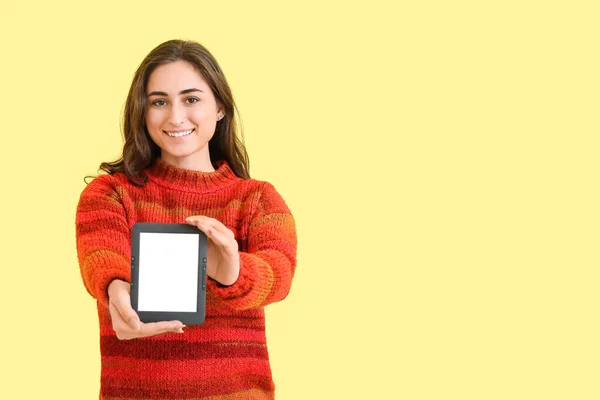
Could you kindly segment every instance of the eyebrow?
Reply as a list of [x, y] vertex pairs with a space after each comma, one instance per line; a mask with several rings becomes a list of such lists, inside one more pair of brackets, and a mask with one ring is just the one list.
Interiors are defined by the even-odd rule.
[[[198, 91], [203, 93], [203, 91], [199, 89], [195, 88], [189, 88], [191, 89], [186, 89], [179, 92], [179, 95], [181, 95], [189, 93]], [[150, 93], [149, 92], [148, 97], [153, 96], [167, 96], [168, 98], [168, 94], [166, 92], [158, 91], [154, 91]]]

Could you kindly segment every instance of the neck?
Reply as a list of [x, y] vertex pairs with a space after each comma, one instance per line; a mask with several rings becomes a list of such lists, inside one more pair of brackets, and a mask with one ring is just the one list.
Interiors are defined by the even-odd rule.
[[149, 168], [145, 171], [149, 179], [162, 186], [182, 191], [189, 192], [203, 193], [225, 187], [240, 180], [234, 173], [225, 160], [220, 160], [215, 163], [216, 170], [210, 171], [203, 171], [180, 168], [167, 162], [160, 158]]
[[204, 152], [199, 152], [183, 157], [179, 157], [164, 153], [164, 151], [161, 155], [161, 159], [166, 163], [173, 166], [184, 169], [196, 171], [207, 172], [214, 172], [215, 170], [210, 159], [210, 155], [208, 149]]

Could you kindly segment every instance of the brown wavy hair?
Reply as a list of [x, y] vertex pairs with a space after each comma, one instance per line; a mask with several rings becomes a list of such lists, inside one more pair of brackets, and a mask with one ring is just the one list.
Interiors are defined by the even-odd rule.
[[112, 174], [118, 172], [124, 173], [132, 183], [142, 186], [148, 181], [143, 170], [151, 166], [160, 155], [160, 149], [149, 136], [145, 122], [147, 103], [146, 88], [151, 73], [159, 66], [181, 60], [188, 62], [199, 72], [211, 89], [218, 104], [226, 114], [217, 124], [214, 135], [209, 142], [209, 153], [213, 165], [220, 160], [226, 160], [235, 174], [244, 179], [249, 179], [249, 160], [243, 141], [238, 138], [237, 129], [238, 112], [230, 88], [220, 67], [210, 52], [202, 45], [193, 41], [171, 40], [161, 44], [152, 50], [142, 62], [135, 73], [126, 101], [123, 118], [123, 128], [124, 144], [122, 156], [114, 162], [104, 162], [99, 166], [100, 170]]

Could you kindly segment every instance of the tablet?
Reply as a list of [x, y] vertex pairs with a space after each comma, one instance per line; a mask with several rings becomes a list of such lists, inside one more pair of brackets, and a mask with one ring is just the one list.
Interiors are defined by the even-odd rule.
[[132, 306], [142, 322], [150, 322], [178, 320], [187, 325], [201, 325], [205, 320], [206, 290], [207, 237], [197, 227], [185, 224], [136, 223], [132, 230], [131, 287], [130, 293]]

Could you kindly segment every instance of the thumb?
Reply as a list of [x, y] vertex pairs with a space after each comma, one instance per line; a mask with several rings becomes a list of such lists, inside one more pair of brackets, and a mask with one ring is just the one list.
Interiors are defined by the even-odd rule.
[[141, 323], [137, 314], [129, 305], [126, 310], [119, 310], [123, 319], [127, 322], [130, 327], [135, 330], [139, 330], [141, 326]]
[[141, 322], [137, 314], [131, 305], [128, 293], [125, 295], [120, 295], [117, 302], [115, 302], [115, 307], [123, 319], [131, 328], [135, 330], [139, 330], [141, 326]]

